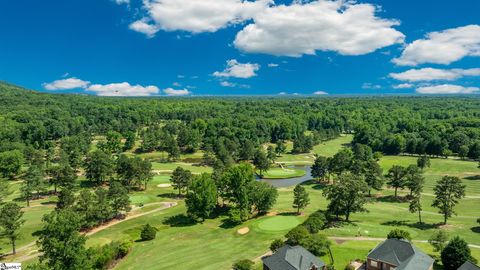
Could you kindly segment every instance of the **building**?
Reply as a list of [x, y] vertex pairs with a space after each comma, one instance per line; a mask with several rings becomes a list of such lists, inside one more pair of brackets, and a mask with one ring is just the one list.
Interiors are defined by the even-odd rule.
[[480, 267], [479, 267], [472, 263], [468, 261], [466, 261], [463, 265], [458, 268], [458, 270], [480, 270]]
[[434, 261], [432, 258], [421, 251], [408, 241], [395, 239], [387, 239], [370, 252], [367, 257], [366, 268], [368, 270], [432, 270]]
[[285, 245], [272, 255], [262, 258], [264, 270], [325, 270], [326, 266], [324, 262], [319, 259], [304, 248], [300, 246], [296, 246], [292, 247], [288, 245]]

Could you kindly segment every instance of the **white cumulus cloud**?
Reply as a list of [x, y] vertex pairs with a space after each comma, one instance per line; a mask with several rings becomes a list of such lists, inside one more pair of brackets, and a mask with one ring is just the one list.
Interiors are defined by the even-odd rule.
[[395, 89], [406, 89], [413, 88], [414, 86], [413, 84], [407, 83], [403, 83], [405, 84], [401, 84], [393, 85], [394, 90]]
[[141, 19], [143, 20], [138, 20], [130, 24], [129, 27], [130, 29], [144, 34], [148, 36], [149, 37], [153, 37], [159, 30], [159, 29], [156, 25], [149, 23], [147, 19]]
[[298, 57], [304, 54], [313, 55], [318, 51], [333, 51], [343, 55], [361, 55], [373, 52], [377, 49], [404, 42], [404, 35], [392, 27], [399, 25], [399, 21], [380, 18], [376, 16], [377, 7], [370, 4], [357, 4], [352, 1], [336, 1], [318, 0], [309, 2], [303, 1], [295, 1], [290, 5], [279, 5], [270, 7], [253, 17], [254, 22], [248, 25], [236, 35], [234, 45], [240, 50], [252, 53], [263, 53], [281, 56], [289, 56]]
[[316, 95], [328, 95], [328, 93], [324, 91], [317, 91], [312, 94]]
[[130, 0], [114, 0], [116, 4], [120, 5], [124, 4], [128, 4], [126, 5], [130, 4]]
[[44, 89], [53, 91], [56, 90], [68, 90], [82, 88], [86, 88], [90, 83], [89, 81], [85, 81], [74, 77], [66, 79], [56, 80], [50, 83], [44, 83], [43, 85]]
[[480, 76], [480, 68], [464, 69], [444, 69], [426, 68], [421, 69], [413, 69], [400, 73], [392, 73], [388, 75], [395, 79], [402, 81], [416, 82], [423, 81], [433, 81], [438, 80], [453, 81], [461, 78], [465, 76]]
[[[161, 29], [165, 31], [185, 31], [193, 33], [214, 32], [222, 28], [245, 21], [252, 18], [256, 14], [265, 9], [273, 1], [269, 0], [246, 1], [242, 0], [147, 0], [143, 0], [144, 6], [148, 13], [148, 18], [152, 20], [157, 30]], [[130, 28], [136, 31], [140, 28]]]
[[139, 85], [131, 85], [126, 82], [121, 83], [114, 83], [102, 85], [103, 84], [94, 84], [85, 89], [88, 91], [95, 92], [99, 96], [148, 96], [155, 95], [159, 93], [159, 88], [155, 86], [146, 86], [146, 87]]
[[480, 91], [480, 88], [476, 87], [466, 87], [458, 85], [444, 84], [442, 85], [426, 86], [420, 87], [416, 89], [416, 92], [422, 94], [471, 94]]
[[219, 77], [229, 77], [240, 78], [245, 79], [253, 77], [257, 75], [256, 72], [260, 69], [260, 65], [259, 64], [251, 63], [239, 63], [237, 60], [233, 59], [227, 61], [227, 65], [226, 69], [220, 72], [218, 71], [213, 73], [214, 76]]
[[166, 88], [168, 89], [164, 89], [163, 92], [164, 93], [169, 96], [182, 96], [189, 95], [192, 93], [187, 89], [178, 89], [178, 90], [171, 88]]
[[470, 25], [461, 27], [444, 30], [444, 31], [428, 33], [424, 39], [417, 40], [407, 46], [400, 57], [393, 60], [397, 65], [408, 66], [414, 66], [427, 63], [442, 64], [447, 65], [468, 56], [480, 56], [480, 25]]
[[268, 67], [273, 68], [279, 67], [279, 64], [274, 63], [270, 63], [269, 62]]

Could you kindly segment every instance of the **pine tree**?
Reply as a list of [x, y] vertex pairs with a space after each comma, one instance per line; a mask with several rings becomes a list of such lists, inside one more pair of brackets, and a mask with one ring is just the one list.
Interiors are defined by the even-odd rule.
[[293, 207], [297, 209], [297, 214], [300, 214], [300, 210], [305, 208], [310, 202], [309, 195], [306, 190], [302, 185], [296, 185], [296, 186], [294, 189], [294, 196]]

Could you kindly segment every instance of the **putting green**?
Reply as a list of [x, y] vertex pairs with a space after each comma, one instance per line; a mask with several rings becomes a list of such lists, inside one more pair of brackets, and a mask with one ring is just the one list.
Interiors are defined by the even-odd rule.
[[283, 169], [281, 168], [272, 168], [263, 174], [263, 178], [266, 179], [284, 179], [298, 177], [305, 175], [305, 171], [304, 170], [288, 168]]
[[134, 195], [130, 195], [130, 200], [131, 204], [136, 205], [142, 203], [144, 204], [150, 202], [151, 200], [150, 196], [141, 194], [136, 194]]
[[298, 218], [294, 216], [274, 216], [272, 217], [267, 217], [262, 219], [257, 225], [257, 227], [259, 231], [268, 232], [273, 232], [286, 231], [291, 229], [295, 227], [300, 224], [300, 222]]

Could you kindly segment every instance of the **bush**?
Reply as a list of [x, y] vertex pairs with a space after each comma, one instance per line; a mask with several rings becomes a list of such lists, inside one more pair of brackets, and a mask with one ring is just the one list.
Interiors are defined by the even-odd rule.
[[355, 270], [355, 267], [351, 264], [350, 263], [346, 265], [344, 269], [347, 270]]
[[285, 236], [287, 239], [286, 243], [289, 245], [293, 246], [298, 245], [305, 239], [309, 237], [310, 235], [308, 231], [304, 226], [300, 225], [299, 225], [288, 232]]
[[130, 250], [131, 242], [122, 242], [114, 241], [109, 244], [99, 247], [95, 248], [91, 248], [89, 251], [92, 257], [94, 269], [107, 269], [111, 265], [113, 261], [120, 259], [126, 256]]
[[303, 224], [303, 225], [309, 232], [313, 234], [317, 233], [324, 228], [327, 221], [325, 215], [321, 212], [314, 212], [316, 213], [311, 214]]
[[271, 243], [270, 248], [270, 250], [274, 253], [279, 249], [285, 245], [284, 241], [283, 241], [280, 239], [276, 239]]
[[234, 225], [237, 225], [242, 223], [247, 220], [248, 220], [249, 216], [248, 212], [247, 211], [243, 211], [235, 208], [233, 209], [231, 209], [228, 214], [229, 215], [228, 222]]
[[147, 241], [152, 240], [156, 238], [156, 232], [157, 232], [156, 228], [153, 227], [148, 224], [146, 224], [143, 228], [140, 236], [142, 241]]
[[441, 253], [441, 259], [444, 266], [445, 270], [455, 270], [459, 268], [465, 261], [470, 261], [476, 264], [476, 259], [471, 256], [471, 251], [466, 241], [457, 236], [450, 240], [446, 246]]
[[330, 242], [326, 236], [319, 234], [314, 234], [300, 240], [300, 245], [316, 256], [323, 256], [327, 254], [328, 253], [328, 249], [330, 246]]
[[234, 263], [232, 267], [233, 270], [251, 270], [254, 264], [255, 263], [250, 260], [244, 259], [246, 260], [241, 260]]
[[399, 229], [395, 229], [391, 231], [390, 231], [388, 235], [387, 236], [388, 239], [393, 239], [406, 240], [410, 241], [411, 239], [410, 233], [407, 231]]

